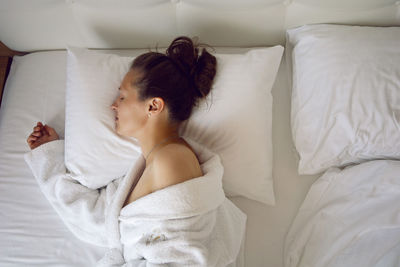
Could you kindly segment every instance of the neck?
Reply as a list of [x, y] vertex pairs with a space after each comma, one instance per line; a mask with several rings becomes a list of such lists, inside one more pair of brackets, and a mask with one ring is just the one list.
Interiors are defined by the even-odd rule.
[[142, 152], [147, 164], [149, 163], [152, 155], [149, 155], [149, 153], [153, 154], [158, 147], [164, 144], [161, 143], [167, 143], [173, 141], [174, 137], [179, 137], [178, 127], [169, 125], [158, 124], [151, 127], [146, 128], [137, 138], [141, 147]]

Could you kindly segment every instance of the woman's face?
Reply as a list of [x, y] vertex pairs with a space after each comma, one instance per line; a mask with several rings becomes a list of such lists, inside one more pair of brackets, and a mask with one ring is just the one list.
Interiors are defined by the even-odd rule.
[[138, 132], [142, 129], [147, 119], [146, 105], [144, 101], [140, 101], [138, 98], [137, 88], [134, 86], [135, 82], [140, 76], [139, 72], [131, 69], [124, 77], [119, 89], [120, 94], [111, 106], [111, 109], [116, 112], [115, 116], [115, 128], [117, 133], [123, 136], [136, 137]]

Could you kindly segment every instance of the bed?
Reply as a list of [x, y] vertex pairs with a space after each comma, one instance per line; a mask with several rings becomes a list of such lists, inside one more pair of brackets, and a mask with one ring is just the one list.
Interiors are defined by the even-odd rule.
[[[302, 114], [301, 103], [293, 101], [293, 59], [293, 52], [302, 40], [298, 32], [287, 35], [286, 29], [297, 29], [302, 25], [320, 23], [378, 26], [399, 26], [399, 4], [395, 1], [315, 1], [311, 0], [293, 1], [183, 1], [119, 1], [115, 3], [84, 1], [38, 1], [34, 2], [4, 1], [0, 10], [0, 40], [13, 51], [28, 52], [25, 56], [14, 56], [4, 89], [0, 112], [0, 266], [92, 266], [105, 254], [105, 249], [83, 242], [71, 233], [43, 195], [24, 159], [24, 154], [30, 150], [25, 141], [36, 121], [42, 121], [54, 127], [61, 137], [65, 138], [66, 123], [67, 45], [96, 49], [96, 53], [123, 56], [135, 56], [157, 45], [161, 51], [177, 35], [199, 36], [201, 42], [212, 45], [218, 53], [228, 55], [243, 54], [251, 50], [279, 46], [286, 47], [271, 85], [271, 146], [267, 148], [272, 153], [271, 166], [273, 199], [260, 198], [261, 201], [233, 194], [241, 189], [230, 187], [229, 199], [247, 215], [244, 249], [244, 266], [329, 266], [346, 266], [344, 260], [318, 262], [315, 258], [331, 249], [311, 226], [320, 223], [312, 215], [332, 199], [342, 200], [361, 184], [360, 179], [349, 180], [345, 193], [336, 188], [342, 181], [332, 177], [354, 177], [355, 170], [341, 170], [345, 167], [359, 167], [356, 177], [372, 175], [366, 168], [378, 168], [381, 179], [370, 179], [370, 189], [385, 190], [392, 188], [393, 197], [383, 201], [380, 210], [389, 201], [394, 204], [398, 183], [395, 178], [396, 168], [396, 133], [387, 131], [393, 138], [384, 140], [395, 152], [389, 154], [371, 149], [355, 158], [341, 158], [334, 154], [325, 157], [340, 158], [340, 162], [326, 161], [316, 166], [305, 162], [307, 147], [301, 147], [307, 132], [300, 132], [305, 117], [293, 117], [293, 107]], [[393, 219], [390, 223], [392, 231], [379, 236], [384, 240], [392, 240], [386, 251], [386, 261], [375, 260], [375, 266], [399, 266], [397, 221]], [[398, 219], [399, 210], [392, 209], [384, 216]], [[332, 231], [331, 241], [346, 235], [339, 231]], [[327, 191], [326, 200], [314, 205], [315, 198], [320, 196]], [[358, 242], [351, 252], [368, 251]], [[392, 160], [387, 169], [378, 166], [388, 159]], [[390, 181], [384, 188], [376, 187], [383, 179]], [[299, 76], [306, 65], [300, 64], [295, 71]], [[382, 125], [376, 123], [372, 128], [378, 132]], [[395, 32], [388, 35], [397, 37], [398, 27]], [[328, 231], [321, 226], [321, 235]], [[309, 162], [316, 163], [315, 159], [309, 158]], [[399, 87], [394, 83], [394, 91]], [[393, 94], [391, 99], [399, 99]], [[321, 251], [314, 249], [320, 245]], [[394, 38], [391, 44], [399, 40]], [[362, 164], [371, 164], [364, 168]]]

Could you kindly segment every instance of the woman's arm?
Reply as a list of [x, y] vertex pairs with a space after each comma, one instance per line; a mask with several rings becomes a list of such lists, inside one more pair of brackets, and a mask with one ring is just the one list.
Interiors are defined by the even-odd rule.
[[43, 144], [26, 153], [24, 157], [39, 185], [40, 189], [53, 207], [70, 230], [80, 239], [98, 246], [107, 246], [106, 229], [105, 225], [106, 209], [115, 193], [119, 183], [119, 179], [107, 185], [107, 187], [95, 190], [85, 187], [71, 177], [71, 174], [67, 173], [64, 161], [64, 140], [55, 140]]

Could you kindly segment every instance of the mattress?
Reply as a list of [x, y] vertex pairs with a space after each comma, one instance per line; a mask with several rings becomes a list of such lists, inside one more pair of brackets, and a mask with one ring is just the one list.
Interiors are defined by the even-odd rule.
[[[4, 91], [0, 114], [0, 266], [91, 266], [104, 255], [105, 249], [87, 244], [79, 240], [70, 232], [44, 197], [22, 155], [29, 150], [26, 140], [38, 118], [44, 123], [51, 125], [59, 134], [60, 138], [64, 139], [66, 64], [66, 50], [37, 52], [24, 56], [15, 56]], [[283, 266], [283, 250], [285, 237], [297, 212], [311, 185], [319, 175], [301, 176], [297, 175], [298, 157], [292, 141], [290, 126], [290, 89], [286, 64], [284, 55], [272, 92], [273, 96], [273, 150], [274, 158], [273, 171], [276, 206], [270, 206], [241, 197], [229, 197], [248, 217], [244, 252], [245, 266]], [[136, 55], [148, 50], [123, 50], [101, 51], [123, 55]], [[30, 75], [22, 77], [20, 73], [27, 65], [27, 59], [37, 66], [29, 71]], [[217, 48], [216, 52], [231, 53], [238, 52], [237, 48]]]

